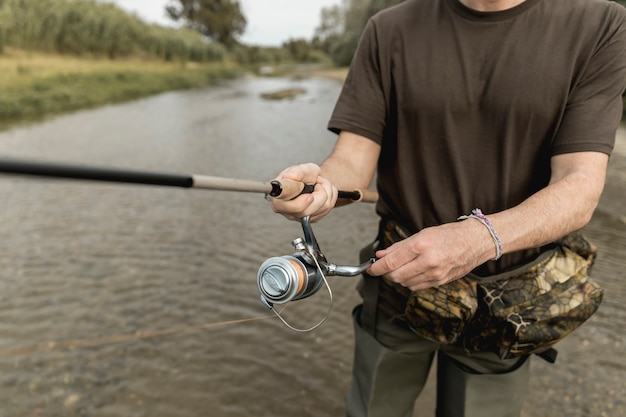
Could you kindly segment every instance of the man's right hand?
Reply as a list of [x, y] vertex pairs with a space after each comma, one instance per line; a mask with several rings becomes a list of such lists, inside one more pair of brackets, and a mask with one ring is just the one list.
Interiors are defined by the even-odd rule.
[[275, 198], [271, 198], [272, 206], [274, 212], [279, 213], [291, 220], [299, 220], [304, 217], [310, 216], [312, 222], [317, 221], [329, 213], [336, 203], [338, 194], [337, 188], [327, 179], [321, 176], [321, 169], [318, 165], [311, 163], [295, 165], [284, 170], [277, 176], [276, 180], [288, 179], [315, 186], [313, 193], [309, 194], [303, 194], [292, 200], [283, 200]]

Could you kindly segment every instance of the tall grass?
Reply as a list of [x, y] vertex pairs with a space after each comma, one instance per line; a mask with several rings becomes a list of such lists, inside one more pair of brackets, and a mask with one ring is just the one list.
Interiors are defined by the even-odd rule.
[[65, 55], [41, 53], [7, 48], [4, 54], [0, 56], [0, 123], [27, 119], [109, 103], [125, 101], [167, 91], [206, 86], [220, 79], [230, 78], [236, 75], [240, 69], [237, 65], [226, 63], [186, 63], [139, 59], [116, 60], [73, 57]]
[[221, 68], [216, 68], [212, 70], [204, 68], [185, 72], [186, 73], [174, 72], [160, 73], [125, 70], [97, 72], [85, 74], [61, 74], [44, 79], [34, 81], [27, 86], [23, 86], [19, 89], [10, 87], [4, 90], [0, 98], [0, 120], [12, 120], [34, 118], [41, 115], [68, 111], [85, 108], [101, 104], [125, 101], [165, 91], [182, 89], [203, 86], [225, 76]]
[[101, 3], [94, 0], [0, 0], [0, 46], [10, 46], [23, 49], [79, 55], [104, 56], [111, 58], [134, 56], [146, 56], [158, 59], [203, 62], [213, 62], [223, 60], [227, 54], [224, 45], [207, 41], [198, 33], [190, 30], [170, 28], [146, 23], [134, 15], [129, 14], [115, 5], [108, 3]]
[[0, 0], [0, 123], [10, 122], [110, 103], [129, 100], [165, 91], [203, 86], [217, 79], [233, 76], [238, 70], [223, 45], [206, 40], [198, 32], [149, 24], [110, 3], [105, 3], [94, 0]]

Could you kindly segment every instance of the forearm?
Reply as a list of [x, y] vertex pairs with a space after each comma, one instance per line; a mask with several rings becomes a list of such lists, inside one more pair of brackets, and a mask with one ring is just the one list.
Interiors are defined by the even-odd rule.
[[349, 190], [356, 189], [364, 189], [368, 188], [373, 177], [380, 149], [378, 145], [368, 139], [362, 137], [348, 132], [342, 132], [332, 152], [324, 162], [320, 165], [321, 169], [321, 175], [329, 180], [339, 189]]
[[[589, 222], [599, 200], [603, 188], [608, 157], [598, 153], [582, 153], [578, 155], [569, 155], [556, 160], [550, 184], [517, 206], [501, 212], [488, 215], [501, 240], [504, 253], [542, 246], [558, 239], [571, 232], [582, 228]], [[569, 159], [563, 166], [560, 162]]]
[[[588, 222], [596, 206], [603, 187], [608, 156], [592, 152], [557, 156], [552, 158], [552, 174], [550, 184], [517, 206], [498, 213], [485, 213], [496, 232], [502, 244], [503, 253], [507, 253], [540, 246], [554, 241], [570, 232], [581, 228]], [[368, 273], [375, 276], [384, 276], [414, 291], [444, 284], [465, 275], [478, 266], [494, 258], [496, 253], [495, 244], [487, 228], [473, 218], [464, 221], [448, 223], [424, 229], [376, 254], [380, 259], [369, 268]]]

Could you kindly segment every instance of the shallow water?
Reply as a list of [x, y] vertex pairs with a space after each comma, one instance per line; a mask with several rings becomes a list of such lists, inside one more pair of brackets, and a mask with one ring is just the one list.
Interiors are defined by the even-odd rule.
[[[255, 280], [257, 269], [266, 258], [291, 253], [290, 240], [303, 234], [299, 225], [274, 214], [261, 194], [6, 177], [0, 177], [0, 416], [317, 416], [342, 416], [352, 358], [352, 332], [349, 312], [357, 301], [354, 278], [330, 278], [335, 302], [328, 320], [316, 331], [302, 335], [288, 330], [259, 303]], [[15, 157], [238, 178], [266, 181], [288, 164], [321, 160], [332, 148], [334, 136], [323, 130], [341, 86], [332, 80], [247, 79], [203, 90], [169, 93], [136, 102], [75, 113], [0, 133], [0, 155]], [[589, 323], [560, 344], [556, 366], [533, 360], [533, 384], [525, 416], [626, 416], [625, 340], [626, 290], [622, 282], [626, 245], [623, 198], [626, 151], [617, 148], [603, 203], [587, 231], [601, 251], [594, 273], [606, 290], [604, 305]], [[356, 264], [356, 253], [376, 232], [376, 217], [371, 204], [358, 204], [335, 211], [313, 229], [328, 259], [339, 264]], [[323, 290], [309, 299], [289, 304], [283, 314], [298, 327], [309, 327], [325, 315], [329, 298]], [[307, 94], [285, 101], [262, 101], [259, 93], [294, 87], [307, 89]], [[433, 390], [431, 384], [415, 408], [431, 410]]]

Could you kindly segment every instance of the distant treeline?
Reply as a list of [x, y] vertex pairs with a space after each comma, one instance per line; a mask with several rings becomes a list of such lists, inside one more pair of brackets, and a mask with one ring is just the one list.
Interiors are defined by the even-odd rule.
[[0, 53], [4, 46], [55, 53], [108, 57], [112, 59], [130, 56], [144, 56], [171, 61], [176, 60], [202, 62], [212, 62], [224, 59], [227, 48], [216, 42], [209, 42], [197, 32], [191, 30], [170, 28], [147, 23], [110, 3], [100, 3], [93, 0], [0, 0]]
[[345, 66], [349, 65], [356, 50], [362, 32], [369, 18], [384, 9], [399, 4], [405, 0], [342, 0], [341, 4], [335, 5], [322, 9], [320, 23], [316, 29], [311, 44], [312, 48], [323, 52], [329, 55], [334, 63], [339, 66]]
[[[322, 9], [319, 25], [316, 29], [311, 44], [312, 49], [322, 51], [330, 56], [333, 62], [340, 67], [349, 65], [356, 50], [362, 32], [369, 18], [384, 9], [401, 3], [406, 0], [341, 0], [341, 3]], [[626, 0], [613, 0], [622, 5], [626, 7]]]

